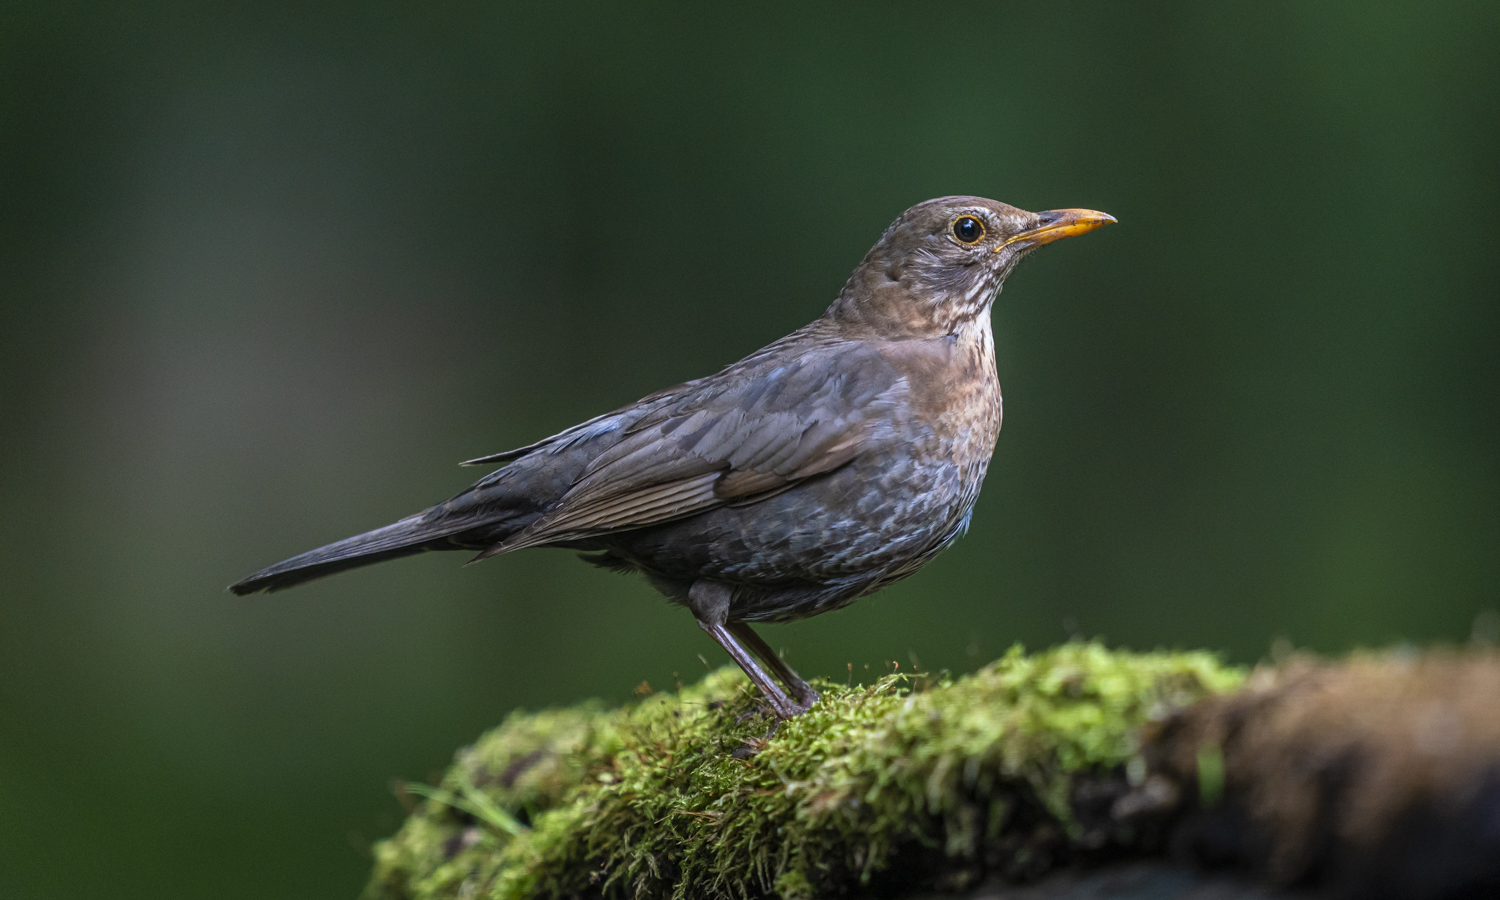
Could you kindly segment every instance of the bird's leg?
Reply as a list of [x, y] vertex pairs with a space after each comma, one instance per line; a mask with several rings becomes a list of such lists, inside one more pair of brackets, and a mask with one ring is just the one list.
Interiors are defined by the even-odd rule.
[[[688, 593], [689, 606], [701, 627], [723, 647], [762, 693], [778, 717], [789, 718], [805, 710], [792, 700], [756, 662], [754, 657], [737, 641], [731, 625], [726, 624], [732, 597], [731, 589], [726, 585], [700, 579], [692, 584]], [[752, 633], [752, 639], [759, 641]]]
[[729, 630], [752, 652], [762, 660], [776, 678], [786, 685], [792, 697], [800, 708], [799, 712], [806, 711], [819, 700], [819, 694], [788, 665], [779, 656], [750, 626], [747, 622], [740, 621], [728, 624]]
[[776, 683], [756, 662], [753, 656], [741, 646], [728, 626], [698, 620], [700, 626], [723, 647], [763, 694], [777, 717], [790, 718], [805, 710], [788, 697]]

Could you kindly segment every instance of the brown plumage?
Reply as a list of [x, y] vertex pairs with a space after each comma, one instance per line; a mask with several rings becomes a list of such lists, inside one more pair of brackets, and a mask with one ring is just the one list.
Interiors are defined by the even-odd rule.
[[[911, 207], [885, 231], [822, 318], [713, 375], [673, 387], [522, 448], [469, 461], [501, 467], [446, 502], [390, 525], [289, 559], [231, 586], [236, 594], [276, 590], [370, 563], [435, 549], [478, 550], [478, 559], [529, 547], [550, 546], [592, 551], [587, 560], [615, 570], [641, 572], [668, 597], [685, 606], [761, 688], [777, 715], [796, 715], [818, 696], [755, 635], [748, 622], [793, 620], [837, 608], [912, 573], [964, 531], [1002, 424], [989, 312], [1005, 276], [1032, 248], [1115, 221], [1090, 209], [1031, 213], [981, 197], [945, 197]], [[789, 689], [789, 697], [742, 646], [746, 644]]]

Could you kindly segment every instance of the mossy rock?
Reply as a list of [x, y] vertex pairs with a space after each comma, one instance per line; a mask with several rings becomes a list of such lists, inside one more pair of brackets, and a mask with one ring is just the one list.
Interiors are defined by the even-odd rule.
[[697, 898], [805, 898], [928, 887], [960, 888], [985, 875], [1034, 876], [1077, 858], [1101, 857], [1140, 838], [1108, 811], [1145, 773], [1139, 745], [1142, 725], [1241, 684], [1245, 673], [1205, 653], [1127, 653], [1089, 643], [1072, 643], [1031, 656], [1017, 648], [973, 675], [963, 677], [888, 675], [868, 685], [817, 684], [824, 697], [809, 713], [780, 724], [767, 717], [740, 671], [724, 668], [678, 693], [654, 695], [621, 710], [594, 705], [514, 715], [460, 754], [438, 789], [416, 789], [425, 795], [396, 836], [377, 845], [368, 898], [508, 898], [602, 896]]

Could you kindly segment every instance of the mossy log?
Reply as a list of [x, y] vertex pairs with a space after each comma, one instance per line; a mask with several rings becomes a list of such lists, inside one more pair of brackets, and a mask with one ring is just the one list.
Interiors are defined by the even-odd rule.
[[[439, 787], [405, 786], [410, 817], [394, 837], [377, 845], [369, 898], [785, 898], [914, 895], [935, 890], [989, 897], [1280, 897], [1282, 887], [1315, 890], [1315, 896], [1432, 897], [1500, 896], [1500, 660], [1489, 654], [1362, 657], [1331, 665], [1302, 658], [1247, 673], [1204, 653], [1127, 653], [1084, 642], [1028, 656], [1018, 648], [971, 676], [889, 674], [868, 685], [818, 683], [823, 699], [810, 712], [784, 723], [769, 718], [739, 671], [722, 668], [695, 685], [615, 710], [596, 704], [512, 716], [461, 752]], [[1207, 867], [1231, 871], [1229, 881], [1193, 874]]]

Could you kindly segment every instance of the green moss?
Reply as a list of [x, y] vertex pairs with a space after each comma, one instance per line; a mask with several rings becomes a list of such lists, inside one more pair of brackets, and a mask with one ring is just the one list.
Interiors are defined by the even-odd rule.
[[[459, 755], [440, 787], [450, 799], [469, 797], [468, 812], [432, 798], [416, 807], [398, 835], [378, 845], [370, 898], [557, 897], [583, 894], [746, 898], [776, 895], [792, 900], [846, 892], [879, 877], [896, 858], [917, 861], [902, 868], [962, 873], [984, 869], [1037, 870], [1073, 845], [1100, 843], [1078, 818], [1075, 794], [1082, 779], [1121, 776], [1134, 754], [1140, 725], [1171, 710], [1238, 685], [1243, 674], [1202, 653], [1131, 654], [1084, 642], [1030, 655], [1016, 648], [978, 673], [954, 680], [891, 675], [863, 687], [822, 682], [823, 700], [807, 713], [773, 728], [739, 670], [723, 668], [676, 695], [658, 695], [618, 711], [595, 705], [512, 716]], [[528, 825], [517, 835], [506, 829], [505, 813]], [[505, 814], [485, 816], [485, 800]]]

